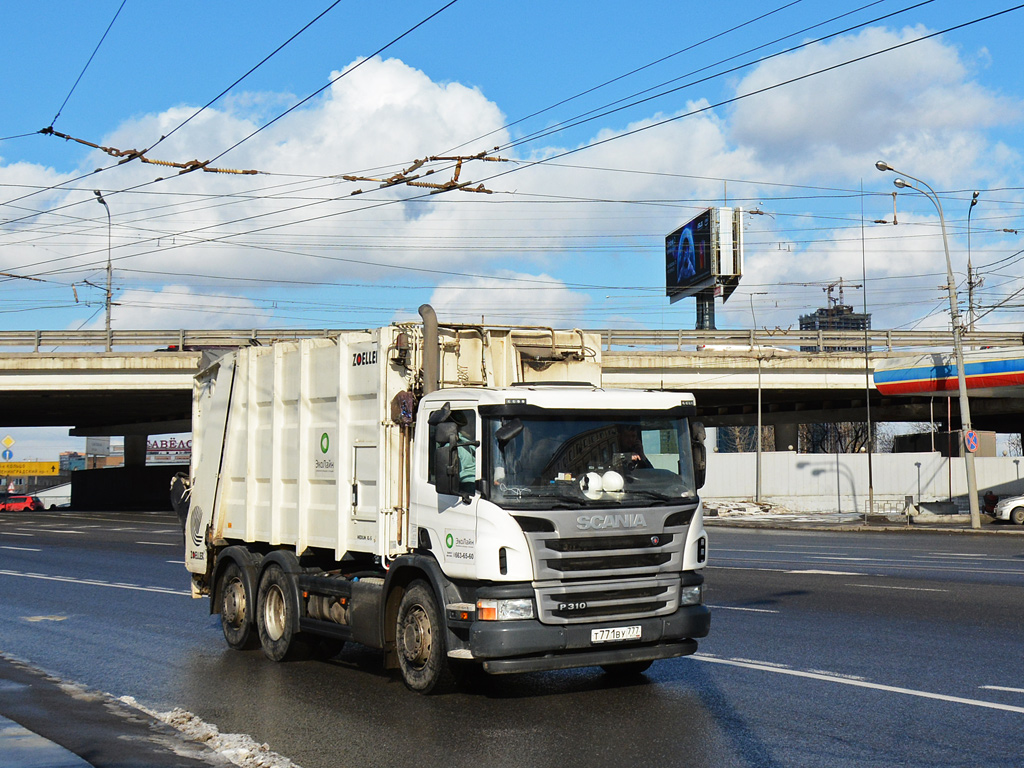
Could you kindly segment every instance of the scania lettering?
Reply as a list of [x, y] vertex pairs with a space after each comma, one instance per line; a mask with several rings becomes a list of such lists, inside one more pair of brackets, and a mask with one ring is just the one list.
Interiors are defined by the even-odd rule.
[[186, 521], [185, 560], [195, 597], [207, 596], [230, 648], [259, 647], [275, 662], [301, 655], [334, 655], [349, 641], [382, 651], [384, 667], [397, 670], [409, 689], [425, 693], [449, 688], [473, 670], [499, 674], [598, 666], [613, 675], [638, 675], [656, 661], [693, 653], [710, 628], [710, 613], [703, 601], [703, 572], [708, 550], [698, 489], [703, 483], [705, 451], [692, 395], [671, 392], [603, 389], [600, 384], [600, 338], [579, 330], [439, 325], [431, 307], [424, 305], [421, 322], [244, 348], [208, 362], [194, 382], [192, 468], [178, 510]]

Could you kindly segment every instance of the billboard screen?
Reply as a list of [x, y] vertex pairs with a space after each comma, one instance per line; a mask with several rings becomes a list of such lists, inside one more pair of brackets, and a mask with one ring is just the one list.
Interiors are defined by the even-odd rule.
[[666, 291], [668, 296], [681, 298], [713, 285], [715, 278], [712, 256], [712, 209], [709, 208], [681, 227], [665, 237], [666, 267]]

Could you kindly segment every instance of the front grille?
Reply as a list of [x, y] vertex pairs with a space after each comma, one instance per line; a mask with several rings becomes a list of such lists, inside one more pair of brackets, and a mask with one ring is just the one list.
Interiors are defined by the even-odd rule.
[[547, 547], [558, 552], [589, 552], [597, 550], [622, 549], [636, 549], [668, 546], [674, 538], [674, 534], [651, 535], [643, 534], [626, 536], [607, 536], [583, 538], [549, 539], [544, 542]]
[[583, 571], [635, 569], [643, 569], [660, 566], [670, 561], [672, 557], [671, 553], [666, 552], [647, 555], [629, 555], [577, 558], [569, 560], [554, 560], [548, 561], [548, 568], [565, 573], [571, 573]]
[[537, 601], [541, 622], [552, 624], [567, 624], [604, 621], [625, 621], [646, 617], [672, 614], [679, 606], [680, 580], [678, 576], [664, 576], [631, 584], [571, 583], [548, 587], [541, 587], [536, 590]]

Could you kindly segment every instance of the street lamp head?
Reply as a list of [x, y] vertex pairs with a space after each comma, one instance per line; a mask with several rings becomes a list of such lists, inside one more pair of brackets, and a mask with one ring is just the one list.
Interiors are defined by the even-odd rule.
[[893, 183], [896, 187], [901, 189], [906, 188], [911, 186], [905, 180], [901, 178], [896, 178]]
[[884, 161], [880, 160], [875, 163], [876, 169], [882, 172], [895, 170], [890, 166]]
[[979, 195], [980, 195], [980, 191], [974, 191], [970, 205], [971, 208], [977, 204]]
[[99, 190], [93, 190], [94, 194], [96, 197], [98, 202], [102, 205], [106, 207], [108, 205]]

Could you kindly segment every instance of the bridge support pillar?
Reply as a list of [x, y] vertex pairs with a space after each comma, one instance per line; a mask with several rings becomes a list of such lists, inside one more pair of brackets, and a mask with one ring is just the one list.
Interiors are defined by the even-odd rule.
[[124, 463], [126, 467], [137, 466], [145, 466], [146, 460], [146, 454], [148, 435], [124, 435]]
[[774, 424], [774, 451], [796, 451], [798, 447], [798, 437], [799, 425], [794, 423]]

